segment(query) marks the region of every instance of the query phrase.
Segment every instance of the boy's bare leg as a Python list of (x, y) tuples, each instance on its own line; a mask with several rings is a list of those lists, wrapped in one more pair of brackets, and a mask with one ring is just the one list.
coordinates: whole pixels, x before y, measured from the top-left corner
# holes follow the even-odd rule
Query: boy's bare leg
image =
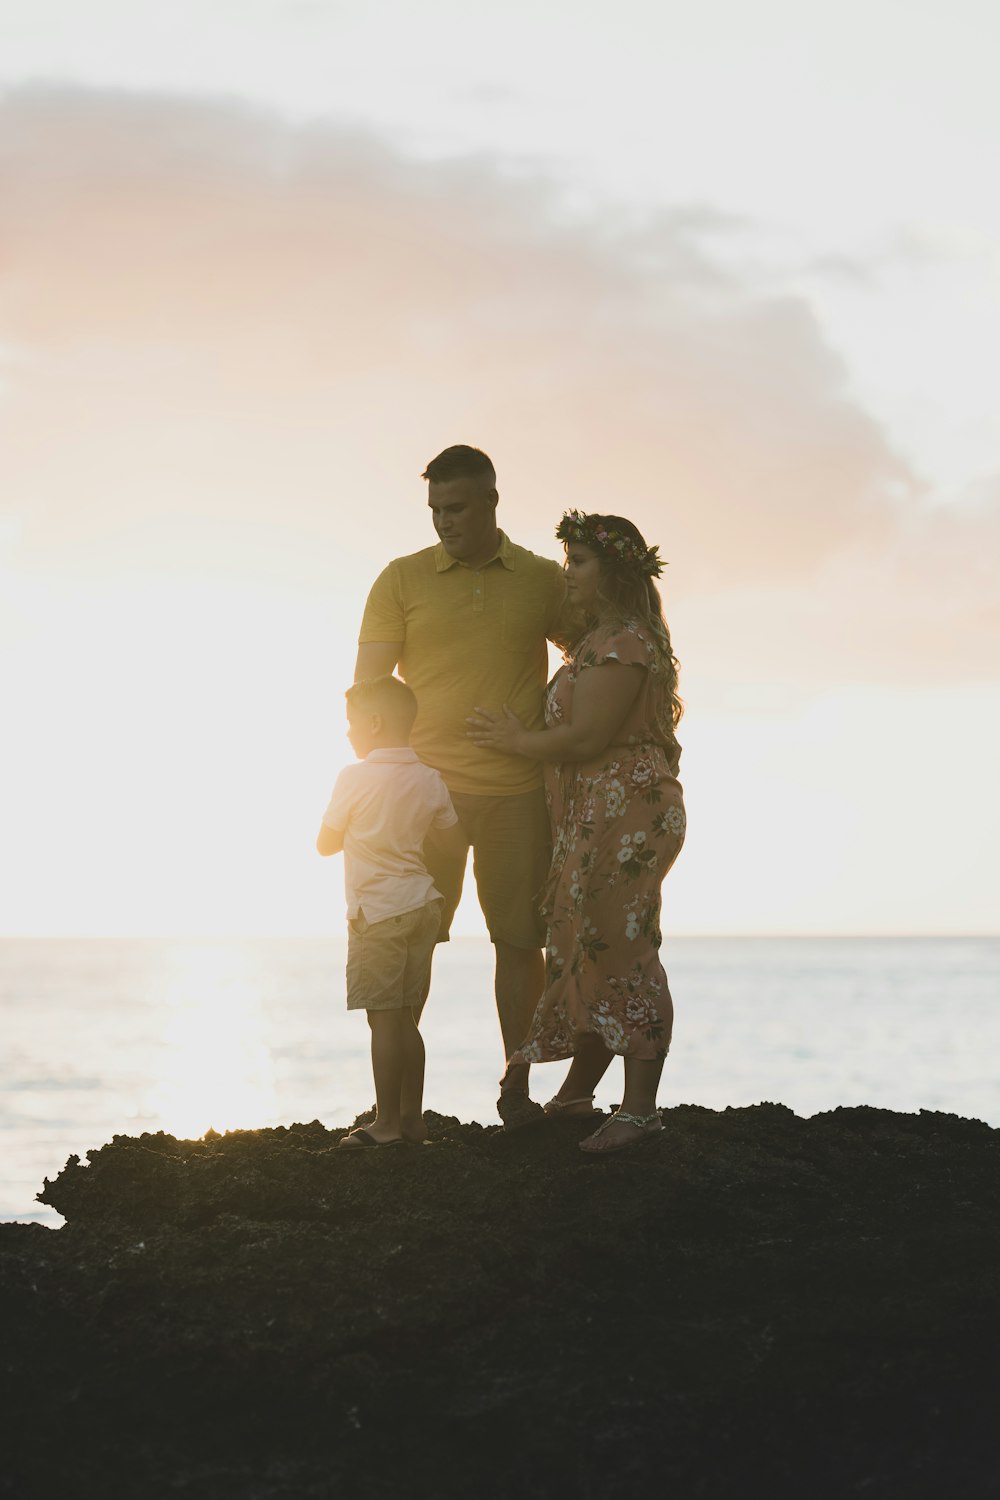
[[(498, 940), (494, 945), (496, 954), (495, 985), (496, 1002), (506, 1059), (524, 1042), (544, 987), (545, 970), (544, 955), (542, 949), (523, 949)], [(502, 1081), (502, 1088), (528, 1093), (529, 1064), (519, 1063), (507, 1068)]]
[(419, 1004), (413, 1008), (415, 1022), (419, 1024), (423, 1009), (426, 1003), (429, 993), (431, 982), (431, 967), (429, 966), (427, 976)]
[(399, 1012), (400, 1022), (399, 1030), (401, 1059), (400, 1110), (399, 1115), (401, 1135), (410, 1142), (422, 1142), (426, 1137), (426, 1129), (423, 1117), (423, 1093), (425, 1062), (425, 1049), (417, 1023), (417, 1013), (415, 1008), (407, 1008)]
[(371, 1030), (371, 1053), (377, 1112), (375, 1121), (366, 1129), (376, 1141), (386, 1141), (401, 1138), (400, 1108), (404, 1058), (401, 1021), (404, 1015), (411, 1022), (410, 1010), (378, 1010), (366, 1012)]

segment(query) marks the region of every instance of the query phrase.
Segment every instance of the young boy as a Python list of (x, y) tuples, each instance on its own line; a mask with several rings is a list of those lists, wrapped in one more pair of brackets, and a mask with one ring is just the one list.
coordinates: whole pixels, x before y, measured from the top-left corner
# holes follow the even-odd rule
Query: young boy
[(369, 1127), (356, 1129), (339, 1142), (340, 1150), (423, 1143), (426, 1135), (422, 1112), (424, 1046), (416, 1023), (439, 925), (442, 899), (423, 863), (422, 845), (428, 834), (451, 855), (464, 855), (466, 847), (447, 789), (439, 773), (420, 762), (408, 742), (418, 705), (411, 689), (396, 677), (388, 675), (357, 683), (347, 691), (348, 738), (361, 763), (344, 769), (338, 777), (316, 843), (321, 856), (344, 851), (348, 925), (347, 1007), (367, 1010), (377, 1109), (376, 1119)]

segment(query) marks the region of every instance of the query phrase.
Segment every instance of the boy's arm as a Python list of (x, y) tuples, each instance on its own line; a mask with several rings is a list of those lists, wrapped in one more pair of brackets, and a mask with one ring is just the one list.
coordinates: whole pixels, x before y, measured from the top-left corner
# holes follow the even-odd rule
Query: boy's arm
[(451, 858), (461, 859), (466, 855), (469, 845), (468, 840), (459, 822), (456, 821), (445, 827), (431, 826), (428, 832), (428, 837), (443, 854)]
[(320, 855), (328, 856), (340, 852), (344, 846), (345, 830), (350, 823), (353, 798), (351, 789), (354, 784), (352, 777), (352, 768), (344, 768), (337, 777), (330, 800), (326, 809), (316, 841), (316, 847)]
[(436, 779), (437, 793), (437, 810), (428, 832), (428, 837), (433, 841), (436, 848), (447, 857), (464, 861), (467, 854), (470, 842), (459, 821), (445, 783), (438, 775)]
[(344, 840), (344, 830), (333, 828), (324, 823), (320, 827), (316, 842), (316, 847), (319, 854), (325, 856), (333, 855), (343, 850)]

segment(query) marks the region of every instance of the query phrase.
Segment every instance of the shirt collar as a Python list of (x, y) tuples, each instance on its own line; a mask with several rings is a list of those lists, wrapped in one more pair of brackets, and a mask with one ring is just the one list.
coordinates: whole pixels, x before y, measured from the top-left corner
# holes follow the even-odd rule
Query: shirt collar
[[(498, 545), (494, 554), (481, 567), (487, 567), (497, 560), (509, 571), (515, 571), (515, 548), (503, 531), (498, 529)], [(435, 548), (435, 567), (438, 574), (450, 570), (454, 565), (468, 567), (448, 554), (441, 542)]]
[(392, 763), (406, 763), (418, 761), (417, 753), (409, 746), (394, 746), (372, 749), (365, 757), (365, 762)]

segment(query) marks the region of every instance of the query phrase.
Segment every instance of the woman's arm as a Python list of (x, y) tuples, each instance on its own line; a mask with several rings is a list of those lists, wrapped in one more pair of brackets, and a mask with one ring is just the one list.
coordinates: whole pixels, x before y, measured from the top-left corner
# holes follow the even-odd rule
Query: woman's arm
[(581, 672), (574, 685), (572, 720), (549, 729), (530, 732), (505, 706), (501, 715), (476, 707), (475, 716), (467, 719), (469, 737), (478, 745), (533, 759), (559, 763), (587, 761), (600, 754), (614, 739), (640, 691), (645, 668), (634, 665), (609, 661)]

